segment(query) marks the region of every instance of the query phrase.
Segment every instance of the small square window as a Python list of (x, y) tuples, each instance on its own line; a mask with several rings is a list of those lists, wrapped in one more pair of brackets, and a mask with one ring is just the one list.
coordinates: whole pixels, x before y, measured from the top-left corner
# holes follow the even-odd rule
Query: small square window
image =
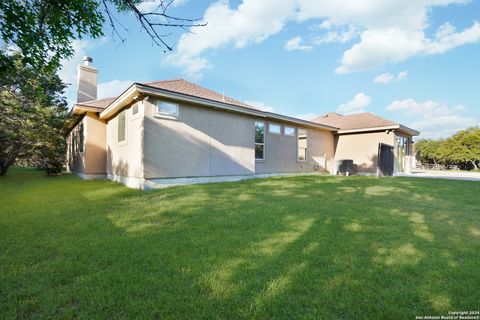
[(295, 136), (295, 128), (291, 127), (289, 127), (285, 126), (284, 129), (284, 135), (289, 136)]
[(274, 124), (270, 123), (269, 126), (269, 133), (274, 134), (281, 134), (281, 126), (277, 124)]
[(177, 118), (178, 116), (178, 111), (179, 107), (178, 104), (162, 101), (158, 100), (156, 103), (156, 113), (162, 115)]

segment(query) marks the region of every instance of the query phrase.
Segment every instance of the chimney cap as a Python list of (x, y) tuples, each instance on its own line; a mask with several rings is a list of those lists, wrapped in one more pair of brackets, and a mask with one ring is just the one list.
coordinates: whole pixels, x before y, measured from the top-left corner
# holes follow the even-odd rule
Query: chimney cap
[(92, 58), (88, 56), (84, 56), (83, 61), (84, 61), (84, 65), (85, 65), (89, 66), (93, 61), (93, 59)]

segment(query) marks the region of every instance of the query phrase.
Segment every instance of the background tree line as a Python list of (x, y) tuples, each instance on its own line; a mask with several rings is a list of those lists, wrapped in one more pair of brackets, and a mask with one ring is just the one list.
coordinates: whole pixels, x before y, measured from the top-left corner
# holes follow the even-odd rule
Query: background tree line
[(169, 32), (165, 29), (176, 29), (188, 31), (190, 27), (203, 26), (199, 18), (187, 18), (172, 16), (167, 12), (175, 0), (158, 1), (155, 9), (150, 12), (142, 12), (138, 6), (146, 0), (81, 0), (69, 1), (47, 0), (1, 0), (0, 5), (0, 176), (5, 174), (9, 166), (16, 162), (45, 169), (48, 174), (60, 173), (65, 163), (66, 147), (65, 139), (68, 111), (64, 91), (66, 86), (57, 75), (62, 60), (70, 58), (74, 53), (71, 41), (88, 37), (94, 39), (104, 36), (105, 23), (110, 26), (113, 38), (123, 42), (128, 31), (117, 20), (114, 12), (133, 14), (140, 26), (157, 46), (164, 51), (170, 51), (174, 48), (168, 41)]
[(424, 164), (437, 164), (445, 166), (448, 168), (456, 168), (464, 170), (480, 170), (480, 127), (475, 127), (460, 131), (446, 139), (430, 140), (432, 139), (423, 139), (416, 142), (415, 147), (417, 160)]

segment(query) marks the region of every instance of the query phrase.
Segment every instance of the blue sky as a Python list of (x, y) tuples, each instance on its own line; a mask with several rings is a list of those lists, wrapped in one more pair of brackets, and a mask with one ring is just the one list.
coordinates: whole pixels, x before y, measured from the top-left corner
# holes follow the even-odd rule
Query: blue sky
[[(126, 40), (124, 44), (113, 38), (107, 25), (104, 39), (74, 41), (76, 55), (65, 63), (60, 77), (73, 84), (67, 91), (67, 96), (72, 102), (75, 98), (76, 65), (81, 62), (83, 55), (92, 56), (99, 71), (99, 97), (116, 96), (133, 82), (166, 79), (183, 78), (264, 109), (307, 119), (332, 111), (342, 113), (371, 112), (399, 122), (421, 131), (423, 137), (445, 137), (461, 129), (480, 124), (480, 1), (446, 0), (367, 0), (363, 1), (351, 0), (340, 1), (326, 0), (285, 0), (280, 3), (273, 0), (207, 1), (177, 0), (177, 4), (169, 13), (184, 17), (203, 17), (208, 24), (187, 34), (175, 29), (167, 41), (176, 46), (172, 53), (164, 53), (162, 48), (156, 47), (130, 14), (117, 15), (118, 20), (130, 30), (124, 33)], [(154, 3), (144, 3), (144, 10), (156, 7)]]

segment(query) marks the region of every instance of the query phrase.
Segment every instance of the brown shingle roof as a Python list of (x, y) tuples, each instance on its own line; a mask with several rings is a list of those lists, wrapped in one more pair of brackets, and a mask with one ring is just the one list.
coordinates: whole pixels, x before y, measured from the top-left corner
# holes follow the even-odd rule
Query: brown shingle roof
[(363, 113), (348, 115), (342, 115), (332, 112), (318, 117), (311, 120), (315, 122), (326, 125), (340, 128), (342, 130), (347, 130), (362, 129), (380, 127), (390, 126), (399, 124), (394, 122), (373, 114), (371, 113)]
[(76, 104), (79, 105), (84, 106), (91, 107), (103, 110), (104, 109), (112, 102), (118, 97), (109, 97), (111, 98), (106, 98), (102, 99), (89, 101), (78, 103)]
[(249, 105), (235, 99), (231, 98), (219, 93), (197, 85), (183, 79), (176, 79), (174, 80), (170, 80), (147, 82), (141, 84), (161, 89), (183, 94), (206, 99), (238, 106), (256, 110), (259, 110)]
[[(251, 109), (258, 110), (252, 106), (214, 91), (208, 89), (197, 85), (183, 79), (177, 79), (173, 80), (163, 80), (140, 83), (140, 84), (156, 88), (187, 95), (224, 103)], [(91, 107), (103, 110), (111, 104), (117, 97), (112, 97), (103, 99), (95, 100), (80, 103), (76, 103), (79, 105)]]

